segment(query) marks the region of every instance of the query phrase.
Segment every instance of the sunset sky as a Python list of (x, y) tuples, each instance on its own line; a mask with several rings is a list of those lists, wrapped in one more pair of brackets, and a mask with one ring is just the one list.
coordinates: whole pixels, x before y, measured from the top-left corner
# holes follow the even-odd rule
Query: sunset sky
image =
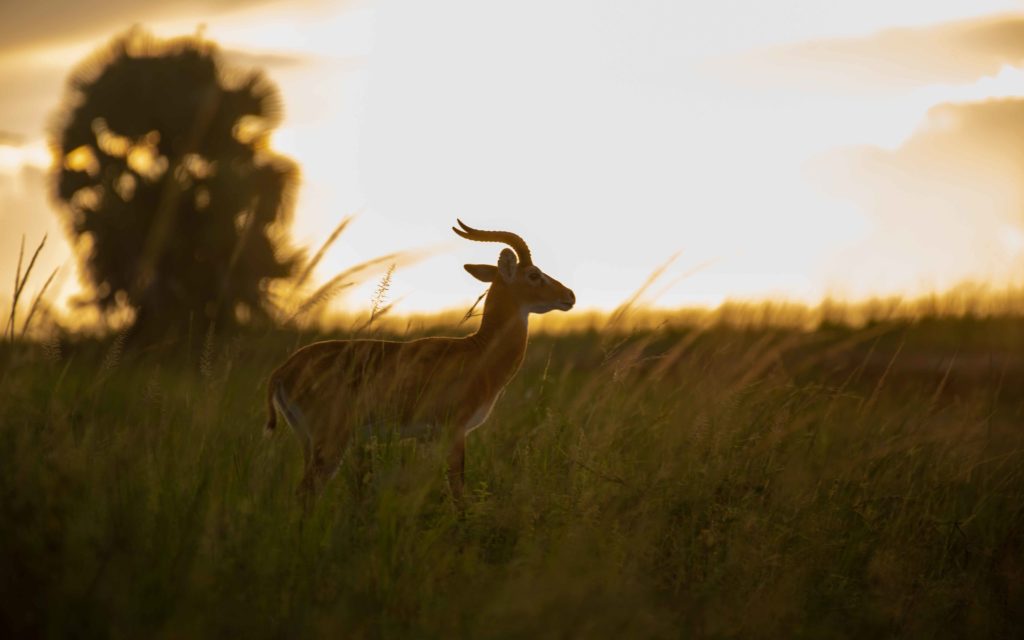
[[(1024, 285), (1024, 3), (1010, 0), (867, 0), (835, 4), (812, 0), (726, 0), (699, 3), (668, 0), (553, 0), (494, 3), (465, 0), (293, 1), (110, 0), (99, 6), (68, 0), (0, 4), (0, 283), (11, 283), (21, 234), (31, 243), (50, 232), (43, 268), (65, 264), (60, 296), (72, 294), (79, 286), (64, 231), (48, 199), (46, 124), (58, 104), (69, 69), (92, 50), (135, 23), (163, 36), (202, 33), (221, 44), (232, 64), (263, 67), (284, 93), (286, 117), (272, 144), (301, 163), (304, 178), (292, 233), (297, 243), (317, 246), (346, 213), (361, 213), (318, 270), (321, 280), (356, 262), (402, 249), (429, 249), (429, 258), (397, 270), (391, 294), (401, 311), (433, 310), (472, 303), (481, 289), (460, 267), (464, 262), (494, 262), (498, 248), (461, 241), (449, 229), (457, 216), (472, 226), (516, 230), (531, 244), (537, 265), (573, 288), (583, 308), (612, 308), (632, 293), (657, 266), (678, 253), (664, 281), (679, 280), (652, 302), (666, 306), (776, 297), (812, 302), (826, 295), (850, 297), (943, 290), (965, 280)], [(368, 307), (372, 281), (343, 300), (352, 308)]]

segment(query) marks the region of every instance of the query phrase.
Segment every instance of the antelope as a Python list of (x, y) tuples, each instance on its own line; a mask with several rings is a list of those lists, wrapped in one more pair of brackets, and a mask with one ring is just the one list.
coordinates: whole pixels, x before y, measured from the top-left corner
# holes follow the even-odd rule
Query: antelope
[(450, 438), (447, 477), (453, 499), (461, 506), (464, 481), (466, 436), (485, 422), (501, 393), (520, 368), (527, 348), (529, 314), (571, 309), (575, 303), (574, 292), (533, 265), (530, 249), (522, 237), (507, 231), (476, 230), (457, 220), (460, 228), (452, 227), (456, 234), (471, 241), (505, 243), (496, 265), (466, 264), (463, 268), (476, 279), (489, 284), (479, 330), (465, 337), (429, 337), (405, 342), (369, 339), (333, 340), (312, 343), (295, 351), (269, 378), (267, 396), (268, 414), (267, 433), (274, 431), (278, 411), (293, 429), (304, 451), (304, 473), (296, 492), (308, 508), (337, 471), (352, 437), (383, 424), (395, 425), (398, 437)]

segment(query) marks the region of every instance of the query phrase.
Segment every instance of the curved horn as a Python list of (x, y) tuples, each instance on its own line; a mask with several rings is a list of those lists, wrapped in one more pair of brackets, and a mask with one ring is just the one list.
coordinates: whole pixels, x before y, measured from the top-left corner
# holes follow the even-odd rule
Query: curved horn
[(461, 237), (470, 240), (484, 242), (498, 242), (506, 244), (512, 248), (516, 253), (520, 264), (526, 266), (532, 265), (531, 253), (525, 241), (517, 234), (506, 231), (489, 231), (474, 229), (457, 219), (458, 223), (463, 229), (452, 227), (453, 231)]

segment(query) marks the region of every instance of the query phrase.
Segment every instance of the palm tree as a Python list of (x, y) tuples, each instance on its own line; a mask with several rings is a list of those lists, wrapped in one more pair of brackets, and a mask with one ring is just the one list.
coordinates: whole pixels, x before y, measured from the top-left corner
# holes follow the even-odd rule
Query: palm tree
[(107, 310), (124, 305), (134, 310), (136, 332), (160, 336), (211, 326), (222, 328), (267, 313), (267, 283), (292, 274), (299, 256), (286, 246), (286, 225), (290, 219), (299, 172), (296, 164), (269, 149), (269, 133), (280, 123), (281, 101), (276, 87), (261, 71), (226, 68), (215, 44), (194, 36), (163, 41), (135, 28), (115, 38), (80, 64), (69, 77), (66, 96), (51, 131), (52, 145), (60, 161), (55, 168), (56, 195), (76, 248), (95, 303)]

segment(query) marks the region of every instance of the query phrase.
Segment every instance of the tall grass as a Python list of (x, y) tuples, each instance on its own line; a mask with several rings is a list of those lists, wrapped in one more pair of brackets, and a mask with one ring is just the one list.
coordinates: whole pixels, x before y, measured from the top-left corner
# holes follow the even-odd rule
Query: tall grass
[(9, 342), (13, 344), (16, 338), (24, 339), (49, 287), (58, 273), (58, 268), (53, 271), (30, 302), (27, 315), (23, 321), (20, 334), (17, 330), (17, 313), (22, 297), (26, 292), (26, 286), (32, 274), (35, 264), (47, 241), (47, 237), (45, 234), (31, 256), (23, 273), (22, 269), (25, 252), (25, 239), (23, 235), (20, 247), (8, 319), (5, 334)]
[(262, 438), (264, 377), (295, 343), (288, 333), (209, 337), (201, 355), (178, 349), (134, 355), (116, 341), (23, 346), (18, 357), (0, 357), (0, 630), (5, 636), (482, 637), (1012, 637), (1024, 631), (1024, 327), (1019, 318), (884, 322), (860, 329), (735, 328), (725, 324), (619, 333), (612, 341), (597, 328), (534, 337), (523, 368), (486, 424), (468, 440), (468, 510), (461, 516), (446, 496), (442, 453), (429, 445), (383, 442), (371, 450), (369, 475), (357, 477), (346, 464), (304, 523), (293, 491), (301, 472), (301, 450), (287, 429)]

